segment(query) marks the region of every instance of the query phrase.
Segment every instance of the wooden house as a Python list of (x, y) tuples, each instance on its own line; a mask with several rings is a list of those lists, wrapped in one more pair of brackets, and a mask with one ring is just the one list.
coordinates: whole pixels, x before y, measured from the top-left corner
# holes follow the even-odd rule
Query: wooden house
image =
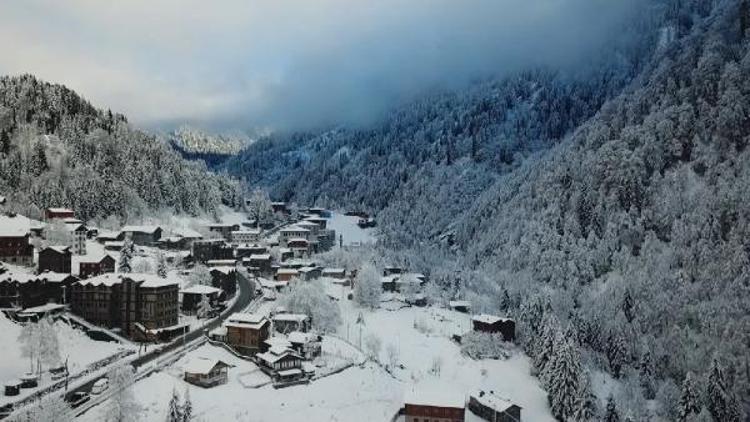
[(295, 278), (299, 277), (299, 271), (295, 269), (289, 268), (279, 268), (276, 273), (275, 280), (279, 281), (288, 282)]
[(38, 263), (38, 272), (42, 273), (46, 271), (71, 274), (72, 253), (69, 246), (50, 246), (43, 249), (39, 252)]
[(64, 208), (58, 208), (55, 207), (51, 208), (47, 208), (45, 211), (45, 217), (47, 220), (58, 219), (71, 218), (75, 218), (75, 213), (72, 209)]
[(108, 254), (104, 254), (96, 256), (82, 258), (79, 262), (79, 276), (82, 278), (86, 278), (106, 273), (111, 273), (115, 272), (115, 266), (116, 262), (112, 256)]
[(193, 358), (184, 366), (184, 380), (192, 384), (206, 388), (209, 388), (218, 385), (226, 384), (228, 380), (228, 368), (232, 366), (218, 359), (200, 358)]
[(234, 259), (234, 249), (222, 239), (211, 239), (207, 240), (194, 241), (192, 245), (192, 254), (195, 261), (203, 263), (213, 260), (217, 260)]
[(261, 350), (262, 344), (269, 336), (269, 332), (270, 322), (264, 316), (250, 313), (235, 313), (229, 317), (225, 323), (227, 343), (240, 352), (247, 354), (256, 353)]
[(405, 395), (404, 404), (404, 410), (405, 422), (419, 422), (428, 421), (451, 422), (465, 422), (465, 409), (466, 405), (465, 398), (462, 394), (455, 393), (448, 391), (441, 391), (437, 390), (433, 391), (420, 390), (420, 391), (411, 390)]
[(30, 225), (30, 220), (25, 217), (12, 214), (0, 217), (0, 261), (12, 264), (24, 266), (32, 266), (34, 248), (29, 242), (31, 234)]
[(472, 316), (472, 323), (473, 331), (493, 334), (498, 333), (502, 334), (505, 341), (515, 341), (515, 321), (512, 319), (499, 317), (499, 316), (484, 314)]
[(468, 410), (475, 415), (488, 422), (521, 422), (521, 407), (513, 403), (509, 400), (496, 395), (493, 391), (484, 391), (480, 390), (470, 395), (468, 405)]
[(304, 314), (284, 313), (279, 313), (272, 316), (272, 319), (274, 330), (280, 333), (290, 333), (295, 331), (306, 332), (310, 329), (310, 317)]
[(200, 285), (195, 285), (179, 291), (182, 297), (181, 306), (183, 313), (190, 315), (194, 314), (197, 310), (200, 303), (204, 297), (207, 297), (210, 304), (213, 307), (217, 306), (222, 295), (223, 291), (220, 289), (212, 286)]
[(158, 226), (137, 226), (129, 225), (131, 226), (126, 226), (121, 230), (125, 238), (129, 238), (134, 244), (141, 246), (157, 246), (162, 234), (162, 229)]

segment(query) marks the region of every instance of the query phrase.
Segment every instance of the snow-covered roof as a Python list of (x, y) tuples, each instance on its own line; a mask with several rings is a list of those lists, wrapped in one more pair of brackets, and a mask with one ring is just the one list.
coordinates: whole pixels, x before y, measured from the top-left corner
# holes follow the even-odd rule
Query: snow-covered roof
[(317, 336), (312, 333), (306, 333), (298, 331), (295, 331), (288, 334), (287, 338), (291, 343), (304, 344), (312, 342), (317, 340)]
[(208, 295), (216, 293), (216, 294), (221, 293), (221, 289), (210, 286), (204, 285), (195, 285), (182, 290), (180, 292), (185, 294), (193, 294)]
[(69, 252), (71, 247), (67, 246), (59, 245), (55, 245), (53, 246), (49, 246), (44, 249), (50, 249), (58, 253), (64, 254)]
[(306, 266), (308, 267), (303, 267), (298, 270), (301, 273), (309, 273), (309, 272), (317, 270), (319, 268), (312, 266)]
[(102, 285), (109, 286), (113, 286), (121, 283), (123, 278), (126, 278), (134, 281), (140, 283), (140, 287), (149, 288), (155, 288), (171, 286), (180, 284), (179, 279), (173, 277), (163, 278), (152, 274), (132, 273), (122, 274), (107, 273), (77, 281), (81, 285), (88, 285), (97, 286)]
[(236, 265), (237, 260), (233, 259), (218, 259), (216, 260), (210, 260), (206, 261), (206, 265), (211, 266), (232, 266)]
[(445, 407), (464, 409), (466, 401), (464, 394), (457, 392), (447, 387), (443, 389), (431, 388), (422, 388), (418, 390), (410, 390), (406, 392), (404, 400), (405, 404), (424, 406)]
[(201, 239), (203, 236), (198, 232), (189, 228), (180, 228), (182, 229), (177, 229), (172, 231), (174, 235), (179, 236), (183, 238), (194, 239)]
[(395, 282), (398, 278), (398, 275), (388, 275), (390, 276), (385, 276), (381, 277), (381, 283), (385, 284), (386, 283), (391, 283)]
[(59, 283), (73, 276), (68, 273), (62, 273), (47, 271), (41, 273), (37, 278), (45, 280), (48, 282)]
[(210, 271), (217, 271), (223, 274), (228, 275), (237, 270), (234, 266), (215, 266), (217, 267), (212, 267), (211, 266)]
[(97, 263), (101, 262), (104, 258), (108, 256), (111, 258), (111, 255), (102, 252), (100, 253), (95, 253), (89, 254), (82, 256), (78, 259), (79, 263)]
[(63, 309), (65, 308), (65, 305), (54, 303), (49, 303), (31, 308), (27, 308), (22, 311), (25, 313), (30, 313), (37, 314), (51, 312)]
[(55, 213), (73, 213), (73, 210), (68, 208), (56, 207), (46, 209), (50, 212)]
[(496, 411), (497, 412), (502, 412), (506, 410), (515, 404), (508, 399), (499, 396), (492, 391), (484, 391), (478, 390), (472, 393), (471, 392), (471, 397), (478, 401), (479, 403)]
[(256, 354), (256, 357), (262, 360), (271, 365), (277, 362), (287, 356), (293, 356), (300, 359), (302, 358), (299, 355), (293, 351), (289, 349), (277, 350), (270, 349), (268, 352)]
[(319, 226), (320, 225), (312, 221), (306, 220), (304, 220), (297, 223), (296, 226), (304, 228), (309, 227), (311, 227), (318, 228)]
[(510, 320), (507, 318), (505, 318), (493, 315), (485, 314), (482, 314), (478, 315), (474, 315), (472, 318), (473, 321), (479, 322), (487, 324), (493, 324), (502, 321), (504, 322)]
[(268, 345), (270, 349), (275, 349), (275, 350), (291, 348), (292, 345), (290, 341), (281, 337), (270, 337), (263, 342)]
[(297, 368), (292, 368), (294, 369), (290, 369), (279, 371), (278, 370), (278, 375), (282, 377), (293, 376), (298, 375), (302, 373), (301, 369)]
[(298, 225), (293, 225), (281, 229), (280, 232), (290, 233), (309, 232), (309, 230), (305, 228)]
[(30, 219), (21, 215), (9, 216), (4, 215), (0, 217), (0, 237), (22, 237), (26, 235), (30, 232), (33, 225), (33, 220)]
[(110, 231), (103, 231), (98, 233), (97, 238), (98, 239), (114, 239), (118, 238), (121, 233), (120, 232)]
[(90, 278), (79, 280), (78, 284), (82, 285), (101, 286), (99, 285), (109, 286), (113, 286), (121, 283), (120, 275), (112, 273), (105, 273)]
[(467, 307), (467, 308), (471, 306), (470, 302), (465, 300), (456, 300), (452, 301), (449, 301), (449, 305), (451, 308), (462, 307)]
[(336, 274), (345, 273), (345, 269), (343, 268), (326, 268), (322, 270), (322, 274)]
[(271, 318), (275, 321), (284, 321), (303, 322), (309, 319), (308, 315), (303, 314), (283, 313), (281, 314), (276, 314)]
[(194, 374), (207, 375), (218, 365), (227, 367), (232, 366), (218, 359), (212, 358), (206, 358), (201, 357), (197, 358), (194, 358), (187, 362), (183, 368), (184, 372)]
[(262, 232), (261, 231), (260, 229), (251, 229), (247, 230), (236, 230), (231, 232), (232, 235), (238, 235), (245, 234), (254, 235), (258, 235)]
[(254, 329), (258, 329), (262, 327), (268, 320), (262, 315), (249, 313), (235, 313), (230, 316), (227, 321), (224, 325), (230, 327), (250, 328)]
[(289, 268), (281, 268), (277, 270), (277, 274), (294, 275), (300, 274), (299, 273), (299, 271), (295, 269)]
[(249, 257), (250, 260), (267, 260), (271, 259), (271, 255), (269, 254), (251, 254)]
[(159, 226), (148, 226), (144, 225), (144, 226), (129, 225), (122, 228), (121, 232), (132, 232), (152, 234), (161, 229)]
[(304, 244), (310, 243), (307, 239), (301, 238), (291, 238), (287, 240), (287, 244), (296, 243), (306, 243)]

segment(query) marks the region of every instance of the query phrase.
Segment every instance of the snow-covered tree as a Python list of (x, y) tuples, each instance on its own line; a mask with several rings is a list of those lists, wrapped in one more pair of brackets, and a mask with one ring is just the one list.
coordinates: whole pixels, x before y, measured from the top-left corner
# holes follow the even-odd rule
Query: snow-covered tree
[(168, 409), (166, 418), (166, 422), (183, 422), (183, 415), (182, 406), (180, 405), (180, 401), (179, 396), (174, 387), (172, 393), (170, 400), (168, 404)]
[(620, 418), (618, 410), (614, 399), (612, 395), (608, 395), (605, 411), (602, 421), (605, 422), (620, 422)]
[(109, 384), (109, 390), (113, 393), (108, 402), (105, 419), (106, 422), (133, 422), (138, 421), (141, 408), (135, 400), (132, 389), (135, 381), (135, 376), (133, 367), (126, 363), (121, 363), (111, 369), (108, 374)]
[(562, 342), (556, 347), (547, 369), (548, 376), (546, 382), (550, 405), (553, 415), (560, 420), (564, 420), (570, 418), (577, 410), (577, 400), (579, 391), (579, 387), (578, 383), (581, 376), (580, 360), (577, 349), (571, 343), (571, 339), (558, 339)]
[(358, 271), (356, 276), (353, 295), (355, 300), (360, 306), (375, 309), (380, 305), (380, 299), (382, 291), (382, 287), (379, 273), (373, 265), (368, 263), (362, 266)]
[(738, 404), (730, 385), (728, 384), (723, 366), (717, 357), (713, 357), (709, 370), (706, 391), (706, 408), (716, 421), (739, 422), (741, 417)]
[(208, 295), (201, 295), (201, 299), (198, 305), (196, 314), (198, 318), (206, 318), (211, 314), (212, 308)]
[(134, 244), (130, 239), (126, 239), (120, 251), (120, 254), (118, 262), (118, 272), (123, 273), (129, 273), (133, 271), (132, 265), (132, 261), (134, 253)]
[(576, 399), (575, 410), (571, 419), (575, 422), (587, 422), (594, 421), (596, 418), (598, 410), (597, 405), (597, 398), (592, 391), (590, 377), (588, 373), (581, 373), (578, 382), (578, 387), (576, 395)]
[(182, 422), (191, 422), (193, 411), (193, 407), (192, 402), (190, 398), (189, 389), (186, 388), (184, 396), (184, 401), (181, 409), (182, 411)]
[(683, 382), (680, 396), (678, 404), (678, 412), (677, 419), (681, 422), (687, 421), (692, 417), (699, 414), (701, 410), (700, 396), (699, 395), (698, 387), (694, 381), (692, 372), (688, 372)]
[(378, 361), (382, 345), (381, 339), (375, 333), (369, 333), (365, 339), (365, 349), (368, 356), (371, 360)]
[(649, 400), (653, 399), (656, 393), (654, 375), (654, 369), (650, 351), (646, 350), (642, 356), (639, 365), (639, 377), (640, 385), (643, 391), (644, 397)]
[(322, 332), (332, 332), (336, 330), (341, 323), (340, 310), (338, 304), (330, 299), (325, 292), (325, 288), (320, 280), (315, 280), (307, 282), (295, 279), (290, 282), (290, 288), (279, 301), (290, 312), (308, 315), (311, 319), (313, 326)]
[(255, 189), (246, 200), (246, 207), (249, 219), (255, 220), (257, 225), (263, 225), (272, 221), (273, 217), (273, 209), (268, 193), (261, 189)]
[(165, 254), (161, 251), (158, 251), (155, 256), (156, 266), (156, 273), (159, 277), (163, 278), (167, 277), (168, 270), (168, 266)]
[(26, 323), (22, 328), (19, 334), (18, 341), (21, 346), (21, 355), (24, 357), (29, 358), (30, 372), (34, 372), (34, 365), (40, 352), (39, 345), (39, 325), (36, 323)]
[(44, 241), (42, 242), (42, 246), (69, 246), (73, 244), (73, 236), (66, 226), (65, 222), (59, 219), (53, 219), (45, 229), (44, 237)]
[(627, 352), (624, 337), (620, 334), (615, 332), (611, 332), (608, 339), (606, 352), (610, 370), (615, 378), (619, 378), (621, 374), (623, 366), (627, 363)]
[(189, 276), (189, 285), (212, 285), (212, 277), (209, 269), (205, 266), (201, 264), (196, 264), (192, 270)]

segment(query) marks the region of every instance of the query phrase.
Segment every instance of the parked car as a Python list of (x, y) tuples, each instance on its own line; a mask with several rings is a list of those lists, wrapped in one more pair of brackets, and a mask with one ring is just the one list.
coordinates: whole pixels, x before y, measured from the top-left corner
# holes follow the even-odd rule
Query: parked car
[(91, 394), (94, 395), (99, 395), (106, 391), (108, 387), (108, 378), (101, 378), (94, 383), (91, 390)]
[(80, 391), (78, 392), (74, 392), (70, 397), (69, 401), (72, 408), (77, 408), (84, 404), (90, 400), (90, 395), (85, 392)]
[(12, 412), (13, 410), (13, 405), (14, 404), (10, 403), (3, 406), (0, 406), (0, 420), (7, 418)]

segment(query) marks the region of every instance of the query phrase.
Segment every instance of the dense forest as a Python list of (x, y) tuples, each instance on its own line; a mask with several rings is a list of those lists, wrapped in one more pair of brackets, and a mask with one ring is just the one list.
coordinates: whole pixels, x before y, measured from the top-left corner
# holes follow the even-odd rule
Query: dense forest
[(230, 172), (267, 187), (276, 199), (367, 210), (377, 215), (383, 247), (393, 260), (429, 274), (438, 288), (429, 298), (437, 302), (455, 298), (469, 298), (476, 310), (517, 316), (522, 345), (532, 357), (536, 373), (549, 393), (553, 413), (562, 420), (663, 420), (740, 421), (750, 412), (750, 209), (747, 202), (750, 176), (750, 49), (747, 2), (732, 0), (702, 1), (676, 0), (651, 3), (649, 11), (622, 29), (623, 38), (582, 70), (530, 70), (498, 80), (482, 81), (464, 92), (437, 93), (397, 110), (369, 129), (341, 127), (321, 132), (277, 135), (260, 140), (225, 165)]
[(123, 219), (136, 219), (147, 211), (164, 208), (192, 214), (215, 211), (221, 203), (233, 206), (239, 203), (238, 184), (230, 178), (208, 172), (204, 164), (185, 160), (163, 140), (131, 127), (123, 115), (97, 109), (66, 87), (40, 81), (29, 75), (0, 78), (0, 194), (8, 198), (9, 208), (38, 218), (44, 208), (52, 206), (72, 207), (83, 220), (113, 216)]

